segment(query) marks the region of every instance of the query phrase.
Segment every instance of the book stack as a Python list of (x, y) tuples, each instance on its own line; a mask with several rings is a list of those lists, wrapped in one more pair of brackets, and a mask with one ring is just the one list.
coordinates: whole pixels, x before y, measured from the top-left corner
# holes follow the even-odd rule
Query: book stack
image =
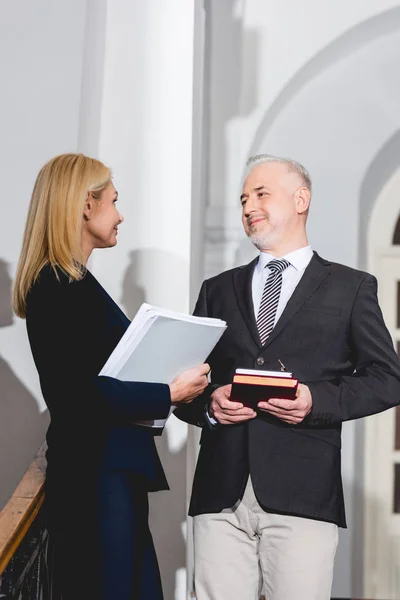
[(266, 401), (271, 398), (295, 399), (298, 385), (298, 379), (294, 378), (292, 373), (280, 371), (270, 371), (246, 369), (236, 369), (232, 383), (231, 400), (239, 402), (246, 406), (256, 409), (257, 405), (260, 401)]

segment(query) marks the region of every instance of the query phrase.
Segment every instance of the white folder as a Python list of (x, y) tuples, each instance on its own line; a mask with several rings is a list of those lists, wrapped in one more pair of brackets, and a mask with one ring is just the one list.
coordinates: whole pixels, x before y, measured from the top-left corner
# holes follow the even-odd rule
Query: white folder
[[(143, 303), (139, 310), (99, 374), (116, 378), (125, 381), (157, 382), (170, 384), (176, 376), (185, 370), (203, 363), (219, 340), (226, 328), (226, 322), (218, 319), (192, 316)], [(165, 425), (166, 419), (153, 421), (143, 421), (136, 423), (150, 427), (161, 427)]]

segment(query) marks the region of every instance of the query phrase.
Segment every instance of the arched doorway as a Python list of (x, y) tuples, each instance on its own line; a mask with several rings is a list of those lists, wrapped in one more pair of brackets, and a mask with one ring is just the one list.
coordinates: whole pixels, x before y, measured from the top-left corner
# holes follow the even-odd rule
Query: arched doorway
[[(394, 599), (398, 598), (400, 587), (400, 406), (395, 410), (390, 410), (365, 419), (365, 542), (364, 565), (364, 597)], [(400, 354), (400, 168), (391, 178), (378, 197), (373, 210), (368, 231), (368, 270), (377, 277), (379, 302), (396, 350)]]

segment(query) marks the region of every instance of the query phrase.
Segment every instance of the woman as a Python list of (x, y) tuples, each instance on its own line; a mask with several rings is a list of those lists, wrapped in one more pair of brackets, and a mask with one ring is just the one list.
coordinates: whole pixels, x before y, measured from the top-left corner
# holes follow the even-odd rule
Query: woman
[(162, 593), (158, 567), (148, 523), (148, 491), (169, 489), (157, 454), (151, 429), (134, 425), (134, 421), (166, 418), (172, 405), (189, 402), (202, 392), (207, 383), (208, 364), (201, 365), (178, 376), (171, 385), (151, 383), (124, 382), (98, 374), (130, 322), (86, 267), (92, 249), (116, 246), (118, 229), (123, 220), (116, 207), (117, 193), (112, 182), (110, 170), (100, 162), (79, 154), (66, 154), (53, 158), (41, 169), (34, 187), (14, 289), (14, 309), (17, 315), (26, 319), (30, 345), (39, 376), (43, 395), (52, 417), (47, 436), (46, 521), (55, 550), (55, 578), (63, 600), (131, 600), (135, 599), (160, 600)]

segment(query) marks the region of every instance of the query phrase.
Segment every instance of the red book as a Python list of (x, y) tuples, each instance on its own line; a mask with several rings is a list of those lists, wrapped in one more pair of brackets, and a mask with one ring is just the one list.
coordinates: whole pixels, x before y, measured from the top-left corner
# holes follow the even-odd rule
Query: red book
[(294, 378), (291, 373), (286, 372), (237, 369), (234, 375), (232, 385), (231, 400), (240, 402), (247, 406), (255, 409), (260, 401), (268, 400), (270, 398), (295, 399), (298, 385), (298, 379)]

